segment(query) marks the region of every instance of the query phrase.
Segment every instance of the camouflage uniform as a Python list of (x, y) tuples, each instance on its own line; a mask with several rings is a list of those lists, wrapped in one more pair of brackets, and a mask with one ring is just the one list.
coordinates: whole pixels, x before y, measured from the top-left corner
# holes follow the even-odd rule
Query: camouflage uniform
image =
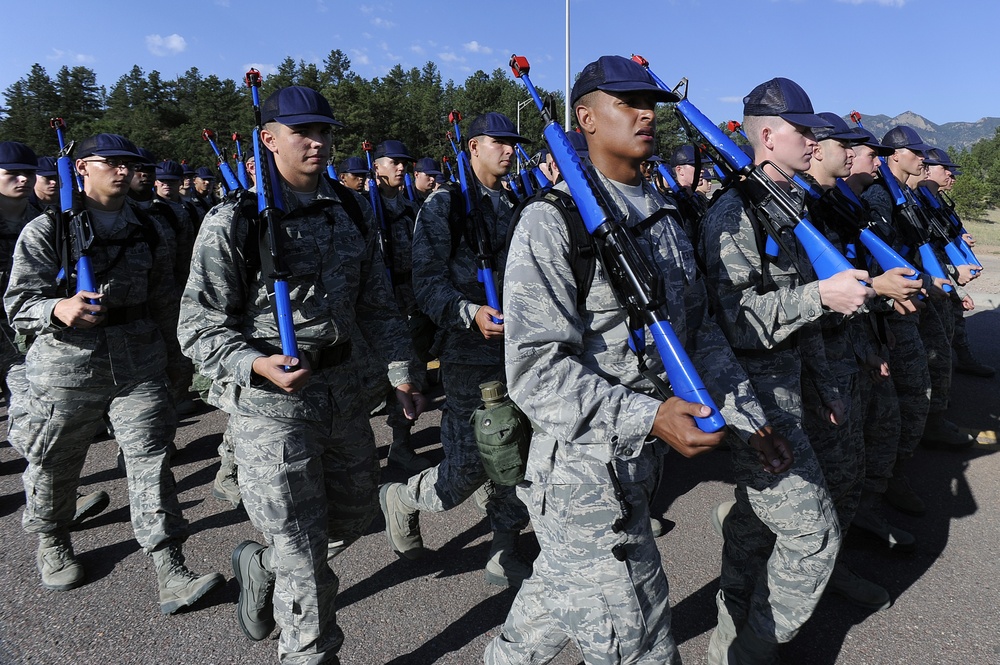
[[(410, 201), (401, 193), (392, 198), (382, 197), (382, 205), (390, 235), (391, 256), (393, 264), (391, 268), (392, 289), (399, 312), (408, 321), (419, 312), (412, 282), (412, 240), (418, 205)], [(391, 393), (387, 398), (387, 425), (391, 428), (412, 428), (414, 421), (409, 420), (403, 415), (402, 407)], [(412, 370), (417, 375), (423, 374), (415, 364)]]
[[(193, 207), (154, 196), (148, 204), (140, 204), (148, 213), (158, 218), (165, 232), (167, 245), (172, 249), (173, 273), (176, 286), (174, 297), (178, 304), (186, 282), (194, 244), (194, 227), (191, 216)], [(195, 373), (192, 361), (179, 353), (167, 369), (170, 385), (171, 396), (176, 405), (186, 399)], [(167, 334), (176, 339), (176, 323)]]
[[(820, 318), (827, 373), (805, 372), (802, 381), (804, 413), (803, 425), (810, 442), (820, 461), (828, 489), (833, 498), (843, 539), (858, 507), (865, 478), (865, 446), (863, 428), (865, 405), (862, 401), (862, 380), (859, 369), (859, 356), (862, 363), (867, 355), (866, 349), (856, 347), (867, 342), (862, 328), (866, 312), (862, 311), (851, 317), (828, 311)], [(827, 199), (809, 200), (810, 218), (827, 239), (845, 256), (847, 242), (856, 231), (848, 227), (848, 223), (828, 207)], [(839, 395), (844, 409), (845, 422), (835, 426), (819, 412), (826, 402), (821, 396), (823, 383), (833, 386)]]
[[(438, 465), (412, 476), (400, 495), (404, 502), (421, 511), (441, 512), (462, 503), (487, 481), (469, 419), (473, 411), (481, 402), (479, 383), (503, 378), (503, 346), (501, 341), (485, 339), (473, 322), (476, 312), (486, 301), (484, 286), (478, 282), (476, 255), (464, 238), (453, 238), (449, 220), (452, 202), (450, 189), (442, 188), (432, 193), (420, 208), (413, 239), (413, 281), (418, 304), (439, 328), (443, 339), (440, 352), (442, 382), (447, 396), (441, 420), (441, 440), (446, 458)], [(506, 261), (505, 241), (513, 210), (512, 202), (501, 193), (496, 210), (488, 189), (479, 184), (478, 194), (485, 224), (493, 249), (499, 291)], [(528, 522), (526, 510), (511, 488), (498, 486), (486, 506), (493, 531), (521, 531)]]
[[(698, 246), (705, 265), (716, 316), (760, 400), (769, 423), (789, 440), (795, 463), (786, 473), (776, 477), (763, 471), (752, 450), (745, 446), (732, 449), (736, 483), (736, 503), (725, 522), (720, 594), (717, 598), (720, 625), (739, 630), (747, 624), (762, 641), (783, 643), (791, 640), (811, 615), (830, 576), (840, 544), (840, 532), (831, 498), (817, 456), (802, 426), (801, 372), (803, 363), (813, 363), (812, 375), (824, 376), (825, 353), (816, 323), (823, 313), (817, 281), (802, 283), (785, 251), (762, 267), (763, 248), (738, 192), (732, 188), (717, 198), (703, 220)], [(822, 384), (824, 402), (839, 397), (838, 390)], [(789, 243), (799, 254), (799, 265), (808, 266), (796, 244)]]
[(386, 366), (393, 387), (410, 381), (407, 364), (411, 351), (385, 279), (385, 271), (375, 243), (374, 222), (370, 208), (352, 191), (365, 215), (361, 225), (351, 219), (330, 183), (321, 178), (316, 195), (306, 206), (284, 184), (282, 193), (289, 210), (280, 223), (283, 257), (291, 273), (289, 291), (300, 356), (308, 361), (313, 372), (306, 386), (289, 395), (251, 371), (254, 359), (280, 352), (280, 340), (265, 276), (248, 266), (260, 252), (256, 236), (248, 237), (250, 224), (233, 199), (213, 209), (204, 219), (195, 246), (190, 275), (182, 300), (178, 335), (184, 350), (212, 382), (210, 401), (231, 415), (227, 431), (235, 441), (241, 495), (251, 521), (267, 538), (269, 567), (275, 574), (274, 617), (281, 630), (279, 657), (283, 663), (314, 663), (334, 656), (344, 640), (336, 621), (334, 602), (338, 581), (327, 562), (328, 541), (352, 542), (364, 533), (377, 508), (378, 464), (368, 414), (381, 395)]
[[(529, 204), (513, 236), (506, 275), (507, 369), (511, 396), (530, 418), (535, 428), (524, 482), (517, 488), (529, 511), (541, 551), (530, 578), (522, 584), (500, 635), (487, 646), (485, 663), (544, 663), (552, 659), (571, 639), (579, 646), (586, 662), (671, 663), (680, 661), (670, 624), (667, 580), (650, 528), (649, 503), (667, 446), (648, 435), (662, 399), (641, 372), (627, 341), (628, 319), (599, 264), (583, 307), (577, 307), (577, 288), (568, 259), (571, 241), (565, 220), (548, 204)], [(662, 275), (670, 323), (685, 346), (744, 449), (749, 435), (764, 425), (764, 415), (722, 334), (708, 315), (704, 284), (697, 272), (693, 248), (682, 231), (675, 212), (646, 228), (638, 226), (652, 213), (669, 204), (646, 182), (627, 195), (604, 180), (648, 260)], [(613, 465), (632, 511), (624, 530), (616, 534), (612, 527), (622, 510), (614, 492), (608, 462)], [(663, 364), (647, 329), (646, 342), (651, 370), (663, 377)]]
[[(13, 258), (15, 242), (25, 225), (40, 214), (40, 210), (29, 202), (19, 220), (12, 220), (4, 217), (0, 219), (0, 287), (5, 292), (9, 282)], [(0, 321), (0, 332), (3, 338), (0, 342), (0, 388), (9, 396), (12, 391), (7, 385), (7, 376), (14, 365), (23, 363), (25, 352), (24, 340), (18, 336), (4, 316)]]
[[(27, 225), (15, 248), (13, 273), (3, 302), (14, 329), (36, 337), (26, 357), (27, 396), (11, 409), (11, 438), (29, 461), (23, 477), (27, 501), (22, 523), (28, 532), (54, 533), (67, 528), (74, 517), (77, 485), (88, 448), (107, 414), (126, 462), (132, 523), (137, 542), (148, 552), (185, 540), (187, 533), (167, 455), (175, 433), (176, 418), (168, 397), (164, 367), (180, 350), (164, 332), (177, 318), (169, 253), (160, 229), (153, 230), (154, 243), (140, 230), (145, 223), (129, 205), (124, 205), (108, 233), (95, 226), (96, 239), (90, 254), (98, 289), (105, 294), (102, 304), (110, 308), (104, 323), (91, 329), (70, 328), (55, 322), (52, 311), (65, 292), (55, 283), (61, 260), (53, 219), (44, 214)], [(101, 239), (127, 242), (115, 245), (102, 244)]]
[[(899, 442), (897, 450), (897, 460), (911, 458), (922, 436), (929, 408), (931, 389), (926, 352), (918, 328), (923, 312), (904, 316), (893, 311), (888, 314), (887, 324), (896, 342), (889, 355), (890, 372), (898, 400), (899, 410)], [(893, 217), (893, 203), (887, 188), (880, 182), (876, 182), (862, 193), (862, 197), (879, 217), (894, 224), (897, 236), (891, 244), (899, 252), (906, 243), (906, 237)], [(875, 436), (883, 440), (889, 438), (895, 429), (894, 418), (879, 422)]]

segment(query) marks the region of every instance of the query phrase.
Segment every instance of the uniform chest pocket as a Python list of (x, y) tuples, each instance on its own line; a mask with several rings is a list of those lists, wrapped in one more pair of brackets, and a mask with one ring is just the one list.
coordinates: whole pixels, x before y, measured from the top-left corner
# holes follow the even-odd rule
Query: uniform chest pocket
[(290, 224), (283, 227), (284, 234), (280, 248), (280, 257), (285, 267), (291, 274), (291, 281), (303, 284), (314, 284), (321, 271), (324, 257), (321, 249), (323, 238), (317, 238), (316, 230), (297, 224)]

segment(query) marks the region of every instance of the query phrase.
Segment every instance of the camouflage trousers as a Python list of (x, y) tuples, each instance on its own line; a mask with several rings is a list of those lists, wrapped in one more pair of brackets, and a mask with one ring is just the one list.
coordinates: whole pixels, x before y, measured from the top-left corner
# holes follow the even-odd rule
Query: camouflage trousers
[(948, 407), (952, 376), (952, 338), (954, 334), (954, 316), (952, 309), (951, 298), (944, 301), (933, 301), (928, 297), (926, 308), (920, 312), (919, 330), (925, 349), (931, 387), (929, 413), (938, 413), (946, 411)]
[(267, 565), (275, 574), (274, 617), (281, 630), (278, 650), (281, 663), (315, 663), (338, 652), (344, 636), (337, 624), (334, 601), (340, 583), (328, 563), (328, 542), (334, 540), (349, 544), (364, 534), (376, 511), (379, 472), (374, 437), (366, 411), (353, 417), (332, 416), (323, 422), (231, 414), (228, 429), (234, 443), (241, 497), (253, 526), (262, 532), (269, 546)]
[(720, 581), (724, 597), (719, 609), (728, 613), (729, 617), (720, 617), (720, 622), (731, 620), (737, 631), (747, 622), (758, 636), (770, 642), (784, 643), (792, 639), (812, 614), (831, 575), (841, 541), (835, 509), (817, 456), (802, 427), (802, 403), (799, 391), (799, 375), (752, 376), (754, 388), (769, 423), (790, 442), (794, 458), (793, 467), (777, 477), (764, 471), (753, 449), (739, 438), (730, 436), (736, 486), (735, 493), (736, 503), (723, 524), (724, 540)]
[[(905, 318), (892, 313), (887, 320), (889, 328), (895, 339), (895, 345), (890, 349), (889, 358), (890, 371), (896, 394), (899, 411), (899, 440), (896, 459), (911, 458), (923, 434), (930, 402), (931, 387), (926, 353), (915, 316), (924, 317), (922, 312)], [(894, 422), (886, 421), (877, 424), (874, 434), (879, 439), (890, 437), (894, 428)]]
[[(610, 480), (601, 484), (553, 485), (523, 483), (516, 491), (526, 505), (541, 549), (530, 577), (522, 583), (500, 634), (487, 645), (484, 662), (489, 665), (549, 663), (571, 640), (578, 646), (587, 664), (680, 664), (680, 658), (671, 629), (668, 582), (649, 525), (649, 500), (657, 478), (651, 477), (639, 483), (621, 483), (632, 512), (624, 531), (615, 534), (611, 526), (622, 514)], [(628, 558), (620, 562), (611, 551), (616, 545), (623, 545)]]
[(888, 480), (893, 476), (893, 470), (897, 457), (900, 434), (900, 406), (893, 381), (890, 378), (877, 383), (865, 373), (859, 374), (861, 386), (861, 412), (864, 416), (863, 429), (865, 441), (865, 476), (863, 491), (881, 495), (886, 492)]
[(952, 340), (952, 346), (954, 350), (971, 352), (966, 326), (965, 311), (959, 299), (955, 298), (951, 300), (952, 306), (951, 306), (954, 325), (954, 332)]
[[(442, 384), (447, 396), (441, 419), (441, 442), (446, 457), (441, 463), (409, 478), (403, 500), (421, 511), (440, 512), (448, 510), (468, 499), (478, 488), (489, 480), (483, 467), (470, 420), (473, 412), (482, 402), (480, 384), (490, 381), (505, 381), (503, 366), (461, 364), (441, 361)], [(486, 506), (493, 531), (520, 531), (528, 524), (528, 515), (524, 505), (515, 494), (514, 488), (495, 485)]]
[(858, 372), (829, 378), (838, 388), (844, 406), (845, 422), (838, 426), (831, 423), (817, 412), (823, 403), (811, 380), (803, 380), (804, 428), (818, 459), (837, 513), (842, 538), (844, 538), (858, 508), (865, 478), (865, 446), (863, 428), (864, 411), (862, 407)]
[(137, 542), (149, 553), (168, 542), (183, 542), (188, 530), (178, 500), (174, 477), (170, 468), (168, 449), (176, 430), (176, 419), (164, 381), (147, 381), (119, 386), (54, 387), (31, 384), (16, 374), (23, 382), (23, 393), (13, 401), (10, 411), (10, 440), (29, 462), (23, 476), (26, 498), (23, 526), (29, 532), (48, 533), (67, 528), (74, 517), (78, 485), (88, 449), (107, 415), (124, 457), (129, 488), (131, 520)]

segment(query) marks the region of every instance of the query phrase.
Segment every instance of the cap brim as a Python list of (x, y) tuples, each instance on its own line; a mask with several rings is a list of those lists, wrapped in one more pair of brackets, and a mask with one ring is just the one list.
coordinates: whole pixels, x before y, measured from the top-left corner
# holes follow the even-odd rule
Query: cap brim
[(7, 164), (0, 164), (0, 168), (7, 170), (16, 170), (21, 171), (28, 170), (37, 172), (38, 170), (37, 164), (17, 163), (9, 163)]
[(388, 157), (397, 160), (408, 161), (412, 162), (416, 161), (414, 158), (408, 155), (399, 153), (387, 153), (380, 156), (376, 158), (384, 157)]
[(815, 114), (803, 113), (779, 113), (779, 117), (794, 125), (811, 128), (833, 127), (822, 117)]
[(925, 143), (921, 142), (921, 143), (904, 147), (916, 152), (920, 152), (921, 154), (925, 154), (935, 147)]
[(421, 171), (417, 171), (429, 175), (435, 176), (439, 175), (443, 175), (444, 174), (440, 171), (436, 170), (425, 170)]
[(608, 92), (646, 92), (653, 93), (657, 102), (676, 102), (680, 100), (679, 96), (672, 92), (663, 89), (655, 85), (632, 81), (625, 82), (615, 82), (600, 84), (596, 89)]
[(84, 155), (80, 158), (92, 156), (111, 157), (116, 157), (120, 156), (125, 157), (132, 157), (140, 160), (144, 159), (138, 154), (124, 149), (106, 149), (102, 150), (95, 150)]
[(822, 140), (833, 139), (844, 142), (859, 144), (866, 143), (869, 139), (868, 137), (854, 130), (848, 130), (850, 131), (836, 133), (825, 136), (821, 139), (817, 136), (817, 140)]
[(288, 126), (292, 126), (317, 123), (324, 124), (328, 124), (339, 127), (344, 127), (344, 124), (328, 116), (324, 116), (316, 114), (301, 114), (299, 115), (277, 116), (269, 121), (277, 122)]
[(155, 175), (155, 179), (162, 182), (179, 181), (183, 179), (181, 176), (163, 175)]
[(499, 138), (510, 139), (517, 143), (530, 144), (531, 141), (522, 136), (521, 136), (514, 132), (496, 131), (492, 132), (484, 132), (472, 136), (468, 136), (467, 139), (470, 139), (485, 135), (494, 138)]

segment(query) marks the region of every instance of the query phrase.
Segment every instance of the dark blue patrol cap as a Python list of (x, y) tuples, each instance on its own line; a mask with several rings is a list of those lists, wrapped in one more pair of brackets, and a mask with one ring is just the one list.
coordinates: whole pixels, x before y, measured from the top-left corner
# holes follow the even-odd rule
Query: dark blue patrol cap
[(442, 172), (433, 158), (427, 157), (417, 160), (414, 166), (414, 171), (423, 173), (434, 176), (443, 174)]
[(923, 154), (931, 150), (934, 147), (924, 142), (914, 129), (904, 125), (899, 125), (886, 133), (881, 142), (884, 146), (896, 149), (907, 148), (914, 152)]
[(52, 178), (57, 175), (56, 159), (53, 157), (47, 156), (43, 156), (37, 158), (37, 168), (36, 175)]
[(214, 180), (216, 179), (214, 175), (208, 167), (200, 167), (195, 171), (196, 177), (200, 178), (204, 180)]
[(375, 159), (383, 157), (387, 157), (402, 161), (414, 161), (414, 158), (409, 154), (408, 149), (402, 141), (392, 140), (387, 140), (377, 144), (374, 154)]
[(777, 116), (794, 125), (812, 128), (827, 127), (828, 122), (814, 113), (814, 109), (808, 96), (799, 85), (787, 78), (777, 77), (755, 87), (743, 100), (745, 116)]
[(681, 165), (694, 165), (695, 161), (695, 150), (693, 145), (681, 145), (672, 152), (670, 159), (670, 166), (675, 167)]
[(867, 130), (859, 127), (858, 130), (867, 139), (860, 145), (864, 145), (873, 148), (878, 156), (886, 156), (892, 154), (896, 149), (882, 144), (878, 141), (874, 134)]
[(651, 92), (658, 102), (675, 102), (680, 99), (674, 93), (663, 90), (659, 87), (645, 68), (632, 60), (621, 56), (608, 55), (588, 64), (584, 67), (572, 88), (570, 97), (572, 106), (585, 95), (596, 90), (608, 92)]
[(749, 157), (751, 161), (755, 160), (755, 151), (752, 145), (748, 144), (743, 144), (738, 147)]
[(653, 154), (650, 158), (646, 160), (647, 162), (658, 163), (663, 163), (665, 160), (657, 154)]
[(157, 164), (156, 169), (156, 179), (164, 182), (181, 180), (185, 175), (182, 165), (172, 160), (165, 160)]
[(182, 172), (184, 178), (195, 177), (196, 173), (195, 169), (191, 165), (186, 162), (182, 162), (180, 165)]
[(710, 180), (717, 179), (715, 175), (711, 170), (707, 169), (703, 169), (700, 177), (706, 180)]
[(867, 138), (856, 128), (851, 128), (842, 117), (834, 113), (828, 112), (824, 112), (817, 115), (828, 122), (828, 127), (816, 128), (813, 133), (816, 140), (821, 140), (832, 139), (854, 144), (860, 144), (865, 142)]
[(570, 143), (576, 151), (581, 157), (589, 157), (589, 147), (587, 143), (586, 138), (582, 133), (574, 131), (566, 131), (567, 137)]
[(366, 160), (360, 157), (355, 156), (353, 157), (349, 157), (342, 161), (337, 171), (339, 173), (347, 173), (357, 175), (367, 175), (369, 171)]
[(343, 127), (343, 124), (335, 119), (328, 100), (318, 92), (305, 86), (290, 86), (278, 90), (267, 98), (261, 106), (261, 123), (276, 122), (290, 126), (314, 123), (321, 123)]
[(949, 170), (953, 170), (958, 169), (958, 165), (954, 163), (946, 151), (939, 148), (933, 148), (925, 154), (924, 165), (939, 165), (944, 167)]
[(8, 170), (27, 170), (36, 171), (38, 158), (31, 148), (21, 142), (7, 141), (5, 142), (0, 142), (0, 168)]
[(85, 158), (91, 156), (118, 157), (130, 157), (139, 158), (138, 148), (130, 141), (122, 136), (114, 134), (99, 134), (83, 140), (76, 148), (75, 153), (76, 158)]
[(447, 182), (447, 178), (445, 177), (443, 173), (435, 176), (435, 182), (439, 184), (443, 184)]
[(489, 112), (475, 118), (470, 125), (465, 138), (470, 139), (483, 135), (495, 138), (511, 139), (515, 142), (526, 144), (532, 143), (517, 133), (514, 123), (502, 113), (496, 112)]
[(140, 158), (139, 167), (142, 168), (155, 167), (157, 163), (157, 160), (152, 152), (144, 148), (139, 147), (137, 151)]

